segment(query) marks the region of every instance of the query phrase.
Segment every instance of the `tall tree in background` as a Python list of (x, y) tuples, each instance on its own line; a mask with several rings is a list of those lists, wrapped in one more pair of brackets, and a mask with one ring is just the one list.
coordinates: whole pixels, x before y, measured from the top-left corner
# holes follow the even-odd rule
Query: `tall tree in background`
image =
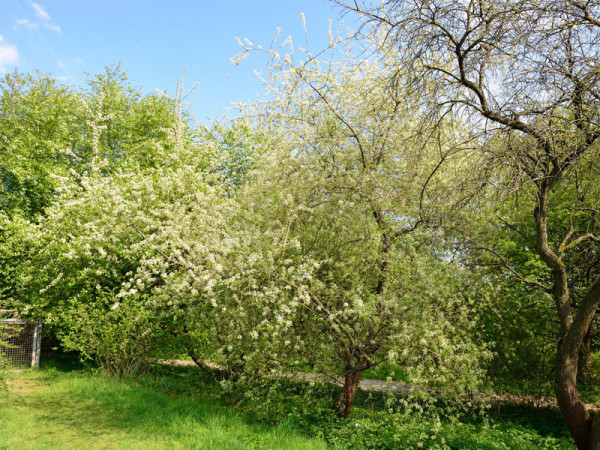
[(173, 146), (169, 135), (176, 121), (175, 102), (166, 96), (156, 93), (145, 95), (129, 83), (125, 72), (119, 66), (106, 69), (104, 73), (89, 78), (87, 88), (81, 90), (62, 85), (50, 75), (41, 73), (23, 74), (17, 72), (6, 74), (0, 81), (0, 306), (11, 307), (21, 300), (17, 287), (21, 263), (29, 264), (26, 247), (20, 237), (23, 230), (38, 223), (57, 200), (61, 189), (68, 189), (80, 184), (83, 176), (97, 170), (104, 176), (117, 171), (130, 169), (143, 170), (164, 165)]
[(74, 167), (75, 157), (64, 150), (77, 144), (82, 114), (82, 105), (73, 89), (61, 85), (50, 76), (43, 74), (21, 74), (16, 72), (4, 75), (0, 81), (0, 307), (12, 307), (12, 299), (16, 295), (16, 281), (19, 265), (22, 260), (20, 244), (14, 239), (19, 230), (39, 220), (54, 201), (59, 178), (70, 177), (70, 169)]
[(5, 75), (0, 82), (0, 213), (12, 217), (17, 215), (34, 220), (50, 205), (55, 194), (56, 177), (68, 175), (73, 158), (66, 153), (65, 149), (74, 147), (78, 140), (79, 121), (82, 115), (82, 105), (73, 89), (61, 85), (50, 76), (43, 74), (26, 74), (14, 73)]
[[(0, 81), (0, 213), (13, 217), (17, 215), (35, 221), (55, 199), (57, 187), (64, 182), (64, 177), (75, 178), (90, 170), (93, 158), (106, 160), (103, 169), (104, 174), (126, 166), (142, 168), (162, 165), (166, 152), (157, 145), (166, 142), (170, 127), (174, 124), (175, 102), (166, 96), (156, 93), (145, 95), (129, 83), (125, 72), (119, 66), (107, 68), (104, 72), (88, 79), (88, 88), (80, 90), (60, 84), (51, 75), (40, 73), (28, 74), (8, 73)], [(101, 128), (96, 147), (98, 154), (93, 155), (94, 130), (92, 123)]]
[[(557, 356), (555, 390), (561, 411), (579, 448), (599, 448), (600, 430), (592, 421), (578, 393), (577, 378), (579, 352), (600, 302), (600, 272), (598, 268), (598, 243), (600, 239), (600, 224), (597, 217), (600, 201), (597, 185), (600, 127), (600, 2), (569, 0), (501, 1), (391, 0), (374, 6), (365, 1), (342, 4), (346, 9), (360, 13), (367, 23), (374, 24), (397, 49), (399, 67), (412, 67), (416, 74), (409, 81), (434, 118), (451, 111), (465, 115), (484, 143), (494, 136), (494, 145), (482, 146), (494, 170), (494, 181), (529, 194), (521, 205), (530, 204), (536, 252), (547, 268), (546, 277), (532, 279), (516, 274), (522, 280), (539, 286), (552, 295), (563, 333)], [(579, 283), (580, 295), (572, 288), (575, 277)], [(586, 271), (585, 286), (581, 286), (582, 277), (573, 276)]]

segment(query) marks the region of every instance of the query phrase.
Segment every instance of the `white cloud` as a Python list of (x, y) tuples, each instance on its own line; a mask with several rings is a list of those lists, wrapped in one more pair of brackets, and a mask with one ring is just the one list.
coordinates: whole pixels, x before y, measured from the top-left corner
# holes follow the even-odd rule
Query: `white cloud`
[(20, 60), (20, 56), (17, 47), (9, 44), (5, 42), (3, 37), (0, 34), (0, 73), (6, 72), (6, 66), (14, 65), (18, 64)]
[(47, 24), (44, 24), (46, 28), (50, 29), (52, 31), (59, 33), (61, 32), (61, 30), (60, 26), (53, 24), (45, 23)]
[(17, 26), (21, 26), (32, 29), (32, 28), (36, 28), (40, 25), (37, 23), (29, 21), (31, 20), (25, 19), (21, 19), (17, 18), (16, 17), (15, 22)]
[(31, 4), (39, 18), (43, 20), (41, 21), (47, 22), (51, 21), (51, 19), (50, 15), (46, 12), (42, 6), (36, 3), (32, 2), (31, 3)]
[(59, 33), (61, 32), (61, 27), (54, 22), (52, 18), (40, 4), (34, 2), (30, 2), (32, 7), (34, 10), (38, 20), (30, 20), (26, 18), (19, 18), (15, 19), (15, 28), (22, 27), (32, 29), (37, 28), (41, 26), (54, 32)]

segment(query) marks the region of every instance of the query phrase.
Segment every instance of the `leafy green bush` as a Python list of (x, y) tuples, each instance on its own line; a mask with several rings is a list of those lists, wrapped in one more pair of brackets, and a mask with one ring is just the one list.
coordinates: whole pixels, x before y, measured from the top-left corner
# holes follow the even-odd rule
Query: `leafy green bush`
[(106, 374), (125, 378), (139, 375), (148, 369), (153, 353), (159, 345), (159, 329), (154, 317), (154, 313), (139, 297), (129, 297), (118, 300), (111, 296), (105, 296), (92, 303), (83, 303), (73, 304), (73, 308), (64, 312), (62, 322), (66, 327), (61, 333), (62, 342), (66, 349), (78, 351), (84, 360), (91, 360), (97, 362)]

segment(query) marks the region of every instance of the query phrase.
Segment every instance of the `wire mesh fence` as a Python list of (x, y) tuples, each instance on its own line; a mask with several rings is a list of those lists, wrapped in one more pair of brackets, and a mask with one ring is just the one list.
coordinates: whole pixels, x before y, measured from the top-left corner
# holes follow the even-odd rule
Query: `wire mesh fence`
[(13, 319), (0, 319), (0, 338), (4, 342), (0, 347), (0, 352), (12, 367), (39, 367), (41, 344), (41, 322), (24, 319), (11, 318)]

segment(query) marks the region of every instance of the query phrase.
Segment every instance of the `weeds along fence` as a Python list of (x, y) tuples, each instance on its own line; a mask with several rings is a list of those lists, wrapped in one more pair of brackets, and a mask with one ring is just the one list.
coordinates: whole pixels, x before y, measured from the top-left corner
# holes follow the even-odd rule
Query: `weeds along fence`
[(41, 348), (42, 321), (18, 318), (9, 318), (0, 320), (0, 352), (12, 367), (39, 367)]

